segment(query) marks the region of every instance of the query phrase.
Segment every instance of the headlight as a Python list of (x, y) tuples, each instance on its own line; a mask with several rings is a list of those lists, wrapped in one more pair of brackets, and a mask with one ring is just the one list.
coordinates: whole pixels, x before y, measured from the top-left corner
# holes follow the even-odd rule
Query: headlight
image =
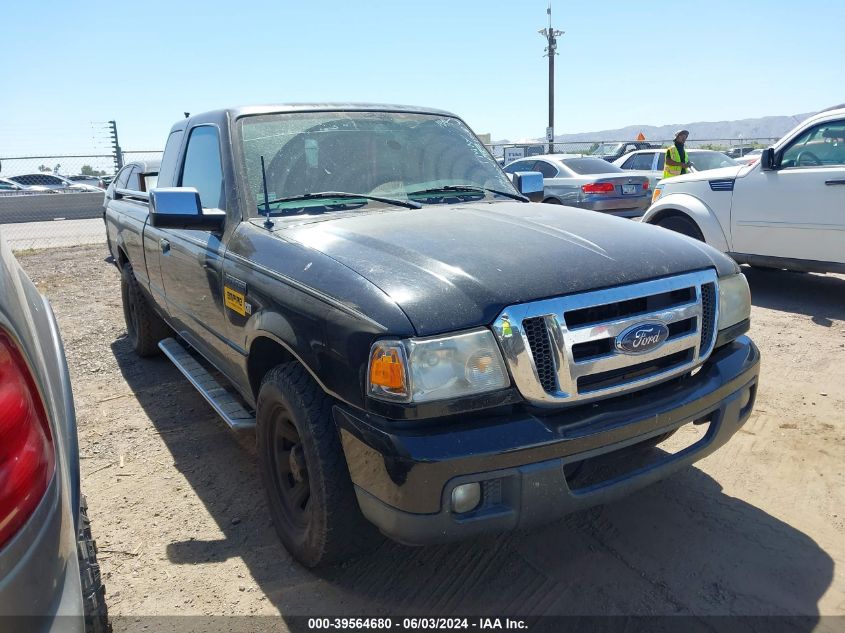
[(453, 398), (502, 389), (510, 384), (502, 357), (492, 332), (486, 328), (461, 334), (420, 339), (394, 340), (377, 341), (371, 348), (368, 371), (368, 392), (370, 396), (385, 400), (419, 403)]
[(662, 187), (658, 186), (654, 189), (652, 196), (651, 203), (653, 204), (659, 199), (662, 194)]
[(722, 330), (741, 322), (750, 318), (750, 311), (751, 303), (749, 286), (744, 275), (740, 273), (732, 276), (719, 279), (719, 299), (718, 330)]

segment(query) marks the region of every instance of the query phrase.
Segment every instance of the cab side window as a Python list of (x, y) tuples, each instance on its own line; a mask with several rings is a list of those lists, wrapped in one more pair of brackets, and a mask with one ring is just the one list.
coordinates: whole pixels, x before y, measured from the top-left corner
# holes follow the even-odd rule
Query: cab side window
[(175, 180), (174, 176), (179, 155), (179, 151), (182, 139), (184, 135), (184, 130), (175, 130), (169, 135), (161, 161), (157, 186), (165, 187), (169, 187), (173, 186)]
[(225, 209), (225, 201), (221, 158), (219, 144), (219, 137), (217, 129), (211, 126), (194, 127), (189, 137), (179, 186), (196, 188), (200, 196), (202, 207), (207, 208)]
[(820, 124), (804, 132), (797, 138), (783, 151), (780, 161), (780, 167), (786, 169), (793, 168), (812, 167), (845, 166), (845, 121), (832, 121)]

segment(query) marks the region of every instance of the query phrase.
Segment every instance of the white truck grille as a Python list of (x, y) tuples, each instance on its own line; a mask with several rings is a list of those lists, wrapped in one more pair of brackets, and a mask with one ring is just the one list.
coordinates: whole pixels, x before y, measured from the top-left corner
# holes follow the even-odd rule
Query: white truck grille
[[(712, 351), (718, 314), (718, 281), (715, 271), (707, 270), (618, 287), (511, 306), (505, 309), (496, 320), (493, 327), (517, 388), (528, 401), (538, 406), (559, 406), (563, 404), (587, 401), (640, 389), (688, 372), (706, 359)], [(627, 353), (617, 341), (631, 328), (643, 323), (659, 323), (669, 329), (665, 341), (655, 348), (644, 353)]]

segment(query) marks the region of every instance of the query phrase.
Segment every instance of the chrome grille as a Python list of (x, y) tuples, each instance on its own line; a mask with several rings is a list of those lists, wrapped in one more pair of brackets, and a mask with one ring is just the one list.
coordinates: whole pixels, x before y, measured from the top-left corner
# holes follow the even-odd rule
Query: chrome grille
[[(714, 271), (708, 270), (623, 286), (512, 306), (505, 308), (493, 326), (517, 388), (527, 400), (538, 405), (557, 406), (571, 402), (582, 402), (638, 389), (687, 372), (706, 359), (712, 350), (717, 313), (717, 279)], [(662, 323), (669, 328), (669, 337), (656, 349), (637, 355), (626, 354), (617, 348), (616, 337), (637, 324), (655, 321)]]

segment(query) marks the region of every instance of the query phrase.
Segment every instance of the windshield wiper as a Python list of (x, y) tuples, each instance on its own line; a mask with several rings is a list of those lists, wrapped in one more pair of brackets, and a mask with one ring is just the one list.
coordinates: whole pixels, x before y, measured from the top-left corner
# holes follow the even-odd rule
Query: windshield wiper
[(260, 206), (279, 203), (306, 200), (331, 198), (360, 199), (371, 200), (412, 209), (419, 209), (423, 206), (416, 202), (397, 199), (356, 193), (332, 191), (325, 191), (323, 192), (316, 192), (287, 197), (273, 199), (265, 203), (262, 202)]
[(517, 200), (525, 202), (529, 202), (528, 198), (520, 194), (489, 188), (471, 185), (446, 185), (448, 186), (437, 187), (416, 191), (410, 192), (406, 195), (415, 195), (430, 194), (445, 192), (475, 192), (482, 193), (487, 192), (508, 197)]

